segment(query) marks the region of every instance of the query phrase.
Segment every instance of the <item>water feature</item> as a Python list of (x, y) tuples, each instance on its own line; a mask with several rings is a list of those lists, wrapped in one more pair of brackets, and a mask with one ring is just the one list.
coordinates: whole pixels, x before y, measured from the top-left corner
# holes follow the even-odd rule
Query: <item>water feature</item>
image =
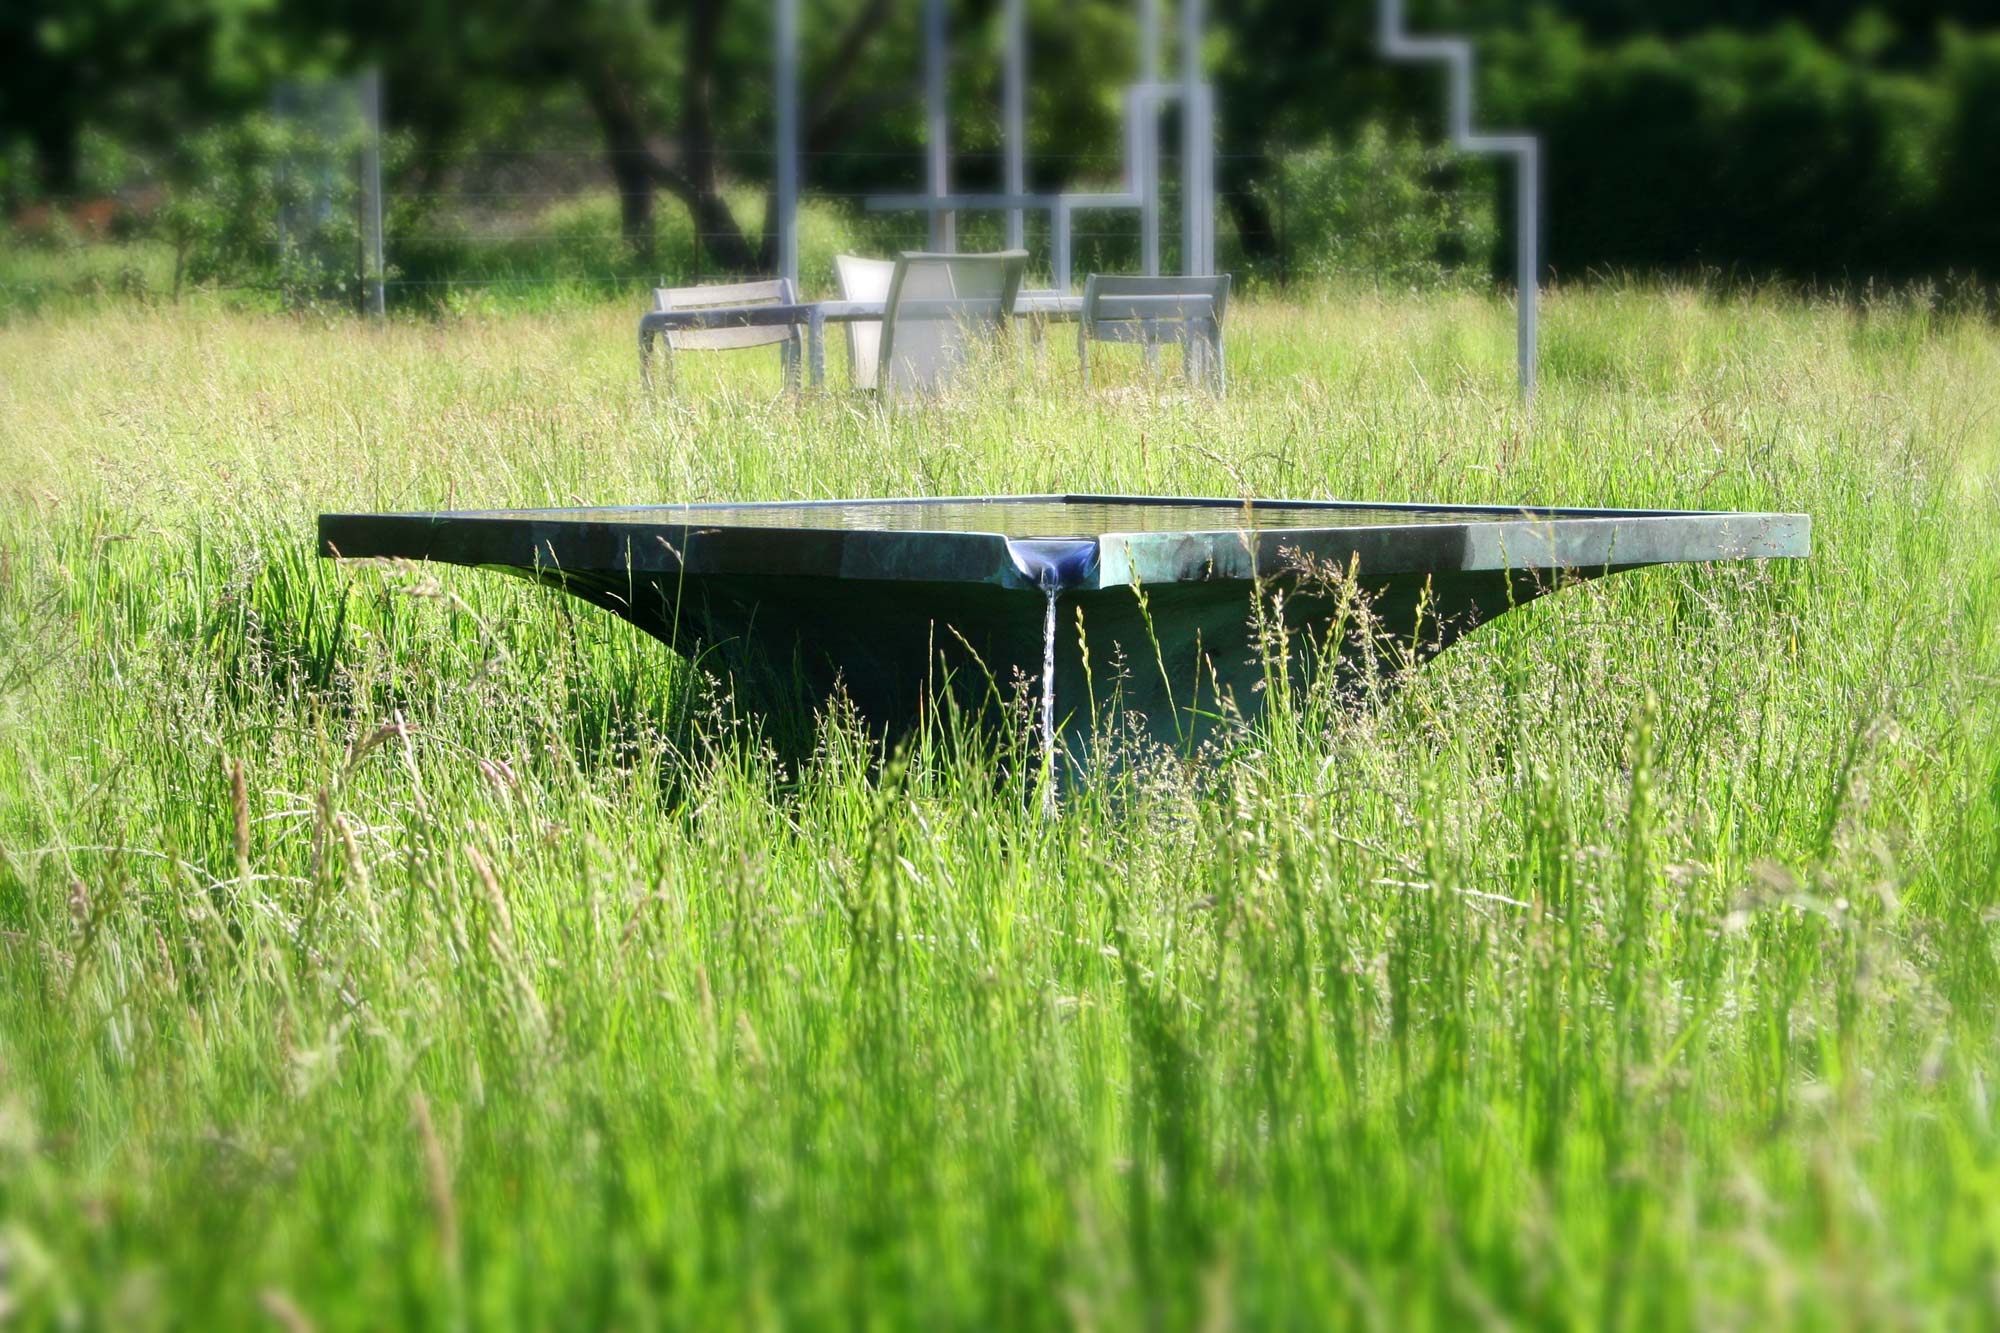
[[(321, 515), (323, 555), (428, 560), (510, 571), (590, 601), (726, 673), (743, 699), (774, 714), (810, 712), (839, 690), (883, 733), (910, 729), (944, 690), (980, 711), (1005, 700), (1014, 678), (1037, 684), (1043, 762), (1054, 779), (1059, 753), (1091, 743), (1090, 723), (1119, 707), (1164, 744), (1193, 743), (1213, 724), (1220, 694), (1250, 718), (1266, 698), (1250, 624), (1253, 599), (1278, 589), (1293, 643), (1321, 636), (1340, 608), (1310, 571), (1353, 569), (1386, 645), (1327, 644), (1326, 662), (1357, 671), (1376, 661), (1422, 661), (1486, 619), (1582, 579), (1668, 563), (1800, 558), (1810, 553), (1810, 521), (1804, 515), (1108, 496), (1033, 496)], [(1210, 697), (1192, 708), (1196, 680)]]

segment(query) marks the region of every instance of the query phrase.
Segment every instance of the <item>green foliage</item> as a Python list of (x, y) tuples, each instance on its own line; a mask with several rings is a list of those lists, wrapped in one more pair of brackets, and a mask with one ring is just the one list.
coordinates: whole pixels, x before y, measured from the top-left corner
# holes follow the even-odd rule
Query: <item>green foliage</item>
[[(2000, 241), (1994, 152), (2000, 41), (1989, 18), (1939, 0), (1694, 0), (1665, 7), (1636, 0), (1570, 0), (1558, 21), (1540, 0), (1439, 0), (1410, 9), (1415, 28), (1471, 32), (1478, 41), (1482, 119), (1533, 129), (1546, 137), (1548, 259), (1565, 278), (1609, 270), (1719, 272), (1833, 285), (1991, 272)], [(85, 200), (183, 150), (186, 130), (263, 105), (281, 81), (374, 64), (386, 73), (392, 115), (436, 162), (477, 146), (518, 147), (549, 108), (561, 108), (567, 143), (602, 142), (633, 163), (648, 144), (727, 164), (723, 189), (768, 177), (770, 8), (762, 4), (378, 5), (252, 0), (21, 0), (0, 10), (0, 206)], [(1238, 272), (1348, 272), (1376, 243), (1326, 234), (1281, 260), (1272, 189), (1281, 159), (1327, 140), (1350, 151), (1375, 122), (1440, 138), (1440, 72), (1385, 63), (1377, 49), (1371, 6), (1246, 0), (1214, 10), (1209, 56), (1220, 91), (1225, 255)], [(824, 0), (800, 26), (812, 187), (845, 195), (918, 185), (921, 142), (919, 6)], [(1031, 0), (1031, 140), (1038, 187), (1107, 185), (1118, 144), (1116, 85), (1132, 70), (1132, 6)], [(998, 7), (956, 11), (952, 122), (962, 184), (996, 186)], [(233, 271), (231, 203), (192, 199), (179, 231)], [(288, 271), (244, 279), (339, 297), (324, 263), (302, 244)], [(1081, 235), (1078, 267), (1128, 267), (1136, 249), (1128, 235)], [(596, 285), (649, 265), (579, 257), (567, 239), (553, 267)], [(0, 294), (10, 307), (43, 299), (40, 287)], [(526, 271), (533, 257), (506, 253), (507, 273)], [(239, 194), (255, 186), (239, 179), (212, 186)], [(662, 188), (663, 215), (684, 206)], [(401, 182), (436, 187), (429, 170)], [(1406, 280), (1392, 253), (1387, 281)]]
[(1979, 267), (1989, 279), (2000, 266), (2000, 158), (2000, 33), (1971, 34), (1947, 28), (1942, 66), (1945, 96), (1936, 219), (1941, 253), (1960, 263)]
[(175, 163), (176, 184), (170, 187), (158, 218), (159, 231), (175, 253), (173, 296), (178, 299), (185, 283), (264, 287), (279, 292), (290, 306), (355, 299), (359, 228), (356, 214), (355, 141), (256, 115), (230, 127), (191, 136)]
[(1258, 188), (1265, 209), (1281, 229), (1290, 277), (1378, 284), (1394, 287), (1426, 287), (1484, 276), (1492, 264), (1497, 232), (1490, 172), (1477, 162), (1421, 139), (1413, 130), (1396, 135), (1372, 121), (1345, 144), (1332, 142), (1313, 150), (1287, 154), (1275, 162), (1271, 179)]
[[(1894, 299), (1857, 307), (1611, 285), (1551, 293), (1543, 393), (1532, 416), (1513, 405), (1511, 311), (1492, 293), (1343, 291), (1312, 305), (1247, 300), (1231, 310), (1231, 397), (1218, 403), (1147, 378), (1135, 350), (1085, 393), (1060, 339), (945, 402), (885, 414), (837, 394), (784, 398), (771, 351), (685, 358), (672, 398), (640, 394), (625, 301), (518, 318), (353, 326), (202, 308), (88, 311), (0, 327), (0, 1281), (15, 1325), (34, 1328), (1467, 1328), (1977, 1327), (1995, 1322), (2000, 1143), (1992, 1131), (2000, 941), (2000, 448), (1992, 405), (2000, 343), (1989, 323)], [(1279, 681), (1271, 718), (1198, 766), (1144, 761), (1044, 818), (1009, 749), (934, 732), (892, 759), (835, 716), (804, 769), (783, 772), (688, 667), (608, 614), (489, 572), (315, 560), (310, 516), (333, 509), (1071, 489), (1807, 510), (1811, 561), (1626, 572), (1505, 615), (1358, 713)]]
[[(399, 211), (396, 221), (407, 229), (391, 250), (398, 284), (391, 288), (392, 303), (413, 308), (473, 309), (602, 300), (606, 293), (688, 282), (717, 271), (714, 255), (695, 253), (693, 228), (686, 211), (672, 207), (657, 214), (648, 260), (640, 258), (622, 235), (617, 200), (612, 194), (595, 190), (498, 223), (493, 220)], [(800, 267), (809, 293), (831, 293), (834, 254), (869, 250), (866, 229), (874, 219), (816, 201), (806, 201), (799, 217)], [(745, 189), (732, 192), (730, 203), (739, 223), (755, 235), (763, 220), (764, 200), (760, 193)]]
[(1491, 120), (1531, 125), (1546, 138), (1547, 258), (1558, 273), (1574, 276), (1613, 268), (1652, 272), (1704, 268), (1754, 278), (1777, 276), (1836, 283), (1983, 269), (1990, 280), (1993, 253), (1991, 103), (2000, 38), (1952, 35), (1930, 74), (1878, 66), (1791, 25), (1756, 34), (1717, 30), (1676, 42), (1640, 37), (1612, 47), (1588, 47), (1576, 26), (1542, 20), (1526, 34), (1494, 41)]

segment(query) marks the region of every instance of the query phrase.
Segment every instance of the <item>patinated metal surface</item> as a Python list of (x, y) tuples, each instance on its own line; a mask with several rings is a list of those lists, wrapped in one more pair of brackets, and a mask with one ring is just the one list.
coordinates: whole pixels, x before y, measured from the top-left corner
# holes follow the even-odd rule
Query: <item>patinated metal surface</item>
[[(1182, 742), (1204, 733), (1219, 712), (1254, 713), (1263, 696), (1256, 624), (1275, 608), (1300, 649), (1294, 680), (1337, 658), (1349, 669), (1365, 659), (1423, 660), (1478, 623), (1572, 581), (1656, 564), (1806, 557), (1811, 527), (1805, 515), (1173, 499), (1161, 497), (1033, 496), (320, 516), (320, 551), (329, 557), (425, 560), (504, 570), (563, 589), (623, 617), (683, 653), (702, 653), (763, 707), (810, 710), (838, 689), (882, 729), (905, 729), (943, 689), (972, 704), (1037, 697), (1047, 595), (1058, 596), (1057, 695), (1065, 730), (1077, 737), (1115, 708), (1142, 715), (1154, 737)], [(1337, 589), (1310, 571), (1350, 573), (1371, 609), (1374, 630), (1327, 637), (1341, 605)]]

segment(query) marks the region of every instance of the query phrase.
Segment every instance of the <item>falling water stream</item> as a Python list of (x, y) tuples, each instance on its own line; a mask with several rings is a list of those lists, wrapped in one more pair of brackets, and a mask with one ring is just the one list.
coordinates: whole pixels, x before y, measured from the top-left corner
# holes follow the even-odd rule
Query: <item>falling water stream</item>
[(1062, 538), (1058, 539), (1010, 539), (1008, 545), (1015, 567), (1045, 594), (1041, 691), (1039, 717), (1045, 816), (1054, 817), (1058, 810), (1058, 761), (1060, 738), (1056, 708), (1056, 676), (1058, 616), (1060, 595), (1067, 589), (1087, 587), (1098, 571), (1098, 543), (1089, 539)]
[(1057, 812), (1055, 759), (1058, 745), (1055, 709), (1057, 609), (1060, 589), (1052, 579), (1046, 586), (1047, 597), (1044, 624), (1044, 652), (1040, 714), (1044, 767), (1044, 815), (1052, 819)]

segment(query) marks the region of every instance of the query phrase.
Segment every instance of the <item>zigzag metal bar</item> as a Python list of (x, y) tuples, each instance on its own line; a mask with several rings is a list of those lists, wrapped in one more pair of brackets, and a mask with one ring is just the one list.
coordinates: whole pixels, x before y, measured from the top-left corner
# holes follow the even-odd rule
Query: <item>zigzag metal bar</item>
[(1412, 37), (1404, 29), (1403, 0), (1380, 0), (1378, 35), (1383, 55), (1397, 61), (1443, 63), (1448, 69), (1447, 115), (1452, 143), (1466, 151), (1516, 158), (1517, 266), (1517, 348), (1520, 391), (1524, 402), (1533, 402), (1536, 377), (1539, 209), (1539, 140), (1533, 135), (1480, 133), (1473, 128), (1473, 51), (1471, 41), (1462, 38)]
[[(999, 192), (955, 192), (950, 188), (944, 91), (946, 0), (926, 0), (924, 13), (927, 122), (927, 185), (923, 193), (865, 195), (863, 206), (871, 210), (921, 212), (928, 216), (933, 248), (951, 249), (957, 211), (1004, 210), (1010, 239), (1022, 237), (1025, 211), (1048, 211), (1051, 216), (1051, 262), (1056, 290), (1071, 291), (1071, 215), (1088, 209), (1140, 210), (1144, 272), (1157, 276), (1160, 266), (1160, 203), (1158, 115), (1163, 104), (1183, 103), (1183, 198), (1199, 202), (1184, 208), (1183, 269), (1190, 275), (1213, 275), (1215, 246), (1213, 136), (1214, 102), (1212, 86), (1199, 75), (1204, 13), (1203, 0), (1182, 0), (1181, 31), (1182, 79), (1161, 82), (1159, 0), (1140, 0), (1141, 78), (1126, 87), (1124, 189), (1114, 192), (1040, 193), (1026, 189), (1024, 107), (1026, 68), (1025, 29), (1027, 0), (1006, 0), (1007, 62), (1002, 76), (1006, 188)], [(776, 0), (782, 6), (799, 0)]]

